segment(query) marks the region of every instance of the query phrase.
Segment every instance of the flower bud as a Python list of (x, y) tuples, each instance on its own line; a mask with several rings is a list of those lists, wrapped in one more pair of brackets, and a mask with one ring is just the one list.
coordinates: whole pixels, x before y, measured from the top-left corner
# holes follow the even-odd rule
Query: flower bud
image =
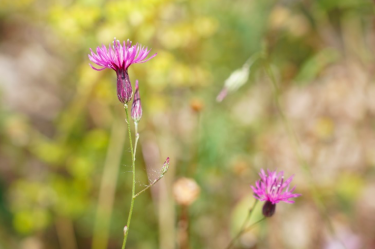
[(167, 157), (167, 159), (165, 161), (161, 170), (161, 176), (163, 176), (167, 171), (169, 167), (169, 157)]
[(123, 231), (124, 233), (124, 237), (126, 234), (128, 229), (127, 225), (125, 225)]
[(203, 102), (199, 99), (193, 99), (190, 103), (190, 105), (191, 109), (197, 113), (199, 113), (204, 107), (204, 106)]
[(137, 122), (141, 119), (142, 115), (142, 109), (140, 97), (138, 84), (138, 80), (136, 80), (135, 85), (135, 92), (133, 101), (131, 111), (131, 116), (134, 121)]
[(117, 93), (119, 101), (125, 104), (126, 103), (130, 101), (132, 97), (132, 87), (130, 81), (129, 76), (126, 70), (125, 70), (120, 69), (116, 71), (117, 77)]
[(276, 205), (269, 201), (266, 201), (263, 207), (262, 212), (265, 217), (269, 217), (273, 216), (274, 212), (275, 214)]
[(250, 72), (250, 69), (252, 65), (258, 57), (258, 55), (253, 55), (243, 64), (242, 68), (236, 70), (232, 72), (230, 76), (225, 81), (224, 86), (220, 93), (219, 94), (216, 99), (219, 103), (220, 102), (226, 97), (228, 93), (236, 91), (238, 89), (245, 84), (248, 80)]

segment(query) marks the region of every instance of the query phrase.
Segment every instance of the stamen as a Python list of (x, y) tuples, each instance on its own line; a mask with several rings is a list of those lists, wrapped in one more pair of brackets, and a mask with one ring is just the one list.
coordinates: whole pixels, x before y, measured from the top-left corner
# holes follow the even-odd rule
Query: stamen
[(283, 185), (284, 177), (283, 175), (281, 181), (280, 185), (282, 186)]

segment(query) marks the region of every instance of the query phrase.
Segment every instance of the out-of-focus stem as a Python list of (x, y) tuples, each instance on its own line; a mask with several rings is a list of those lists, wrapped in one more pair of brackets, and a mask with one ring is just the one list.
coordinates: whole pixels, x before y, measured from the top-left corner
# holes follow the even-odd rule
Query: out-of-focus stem
[(103, 170), (99, 194), (97, 211), (95, 220), (94, 233), (92, 245), (92, 249), (103, 249), (107, 248), (110, 220), (113, 206), (114, 198), (117, 182), (119, 168), (121, 161), (122, 152), (124, 144), (126, 134), (124, 129), (122, 129), (122, 122), (119, 120), (115, 120), (112, 127), (110, 140), (107, 152)]
[(250, 219), (254, 209), (255, 209), (256, 203), (257, 205), (258, 200), (256, 199), (252, 207), (249, 211), (247, 216), (244, 221), (244, 222), (241, 227), (241, 228), (235, 237), (234, 237), (226, 248), (228, 249), (232, 247), (235, 241), (242, 235), (245, 230), (246, 225)]
[(56, 230), (59, 243), (61, 249), (78, 249), (75, 237), (74, 229), (73, 225), (72, 220), (64, 217), (58, 217), (55, 224), (56, 226)]
[[(124, 104), (124, 108), (126, 113), (126, 122), (128, 127), (129, 139), (131, 152), (132, 158), (132, 171), (133, 175), (132, 186), (132, 195), (130, 208), (128, 218), (127, 224), (127, 228), (125, 232), (122, 248), (123, 249), (125, 249), (127, 238), (130, 228), (131, 219), (134, 205), (134, 203), (135, 197), (134, 199), (135, 191), (135, 154), (133, 150), (132, 140), (131, 133), (130, 125), (129, 120), (128, 109), (128, 105), (126, 104)], [(139, 138), (136, 138), (136, 142), (137, 140)]]
[(181, 208), (181, 213), (180, 218), (178, 224), (178, 230), (179, 248), (182, 249), (188, 249), (189, 247), (189, 232), (188, 234), (189, 226), (189, 220), (188, 209), (189, 207), (185, 205), (182, 205)]
[(266, 219), (268, 217), (263, 217), (263, 218), (250, 225), (250, 226), (243, 230), (242, 229), (242, 233), (239, 235), (241, 235), (246, 232), (250, 231), (253, 227), (254, 226), (259, 223)]
[(275, 77), (269, 65), (266, 65), (266, 71), (272, 83), (272, 85), (274, 89), (275, 103), (283, 122), (286, 129), (289, 134), (289, 136), (293, 138), (294, 148), (297, 154), (298, 160), (301, 162), (304, 169), (309, 175), (311, 178), (311, 174), (310, 169), (308, 166), (308, 164), (305, 159), (304, 159), (300, 150), (300, 143), (298, 138), (294, 131), (294, 129), (292, 128), (282, 110), (281, 105), (279, 99), (280, 91), (277, 84)]
[[(263, 218), (252, 224), (248, 227), (242, 230), (237, 236), (237, 238), (241, 236), (244, 233), (249, 231), (257, 224), (261, 222), (267, 218), (268, 217), (263, 217)], [(231, 248), (233, 244), (231, 244), (225, 249), (229, 249)]]
[(150, 184), (142, 190), (138, 192), (138, 193), (133, 196), (133, 198), (135, 198), (148, 189), (154, 185), (161, 179), (162, 179), (163, 176), (160, 176), (159, 178), (155, 180)]
[(257, 205), (258, 201), (258, 199), (255, 199), (255, 201), (251, 209), (250, 209), (246, 218), (244, 221), (243, 225), (241, 227), (240, 232), (245, 229), (246, 226), (249, 221), (250, 221), (251, 217), (256, 205)]

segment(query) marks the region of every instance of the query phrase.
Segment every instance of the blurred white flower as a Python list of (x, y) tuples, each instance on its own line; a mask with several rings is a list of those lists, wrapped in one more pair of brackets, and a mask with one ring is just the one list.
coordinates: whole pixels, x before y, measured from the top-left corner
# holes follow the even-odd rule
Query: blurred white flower
[(245, 63), (241, 68), (234, 71), (231, 74), (225, 81), (224, 86), (220, 93), (218, 95), (216, 99), (219, 103), (220, 102), (226, 97), (228, 93), (236, 91), (238, 89), (246, 83), (249, 77), (250, 69), (251, 66), (255, 60), (256, 60), (257, 56), (251, 56)]

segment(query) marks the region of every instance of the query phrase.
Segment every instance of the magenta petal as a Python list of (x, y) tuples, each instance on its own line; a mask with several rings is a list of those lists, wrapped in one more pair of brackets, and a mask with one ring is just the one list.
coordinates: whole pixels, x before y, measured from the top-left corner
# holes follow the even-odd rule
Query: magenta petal
[[(156, 54), (147, 59), (146, 58), (151, 50), (149, 50), (139, 44), (132, 46), (132, 42), (128, 40), (122, 43), (118, 40), (114, 39), (112, 44), (109, 44), (108, 48), (103, 44), (97, 47), (95, 53), (90, 47), (90, 54), (88, 54), (88, 57), (91, 62), (101, 67), (97, 68), (90, 64), (89, 63), (90, 67), (97, 71), (105, 70), (103, 69), (108, 68), (115, 70), (117, 75), (117, 88), (118, 96), (119, 100), (123, 103), (127, 103), (131, 98), (132, 93), (132, 89), (131, 85), (127, 71), (128, 67), (136, 63), (144, 63), (158, 55)], [(140, 100), (139, 103), (140, 106)], [(139, 115), (139, 109), (138, 112)]]
[(107, 68), (103, 67), (105, 68), (99, 68), (99, 69), (94, 67), (90, 64), (88, 65), (92, 66), (90, 67), (97, 71), (101, 71)]
[(262, 201), (268, 201), (273, 204), (276, 204), (282, 201), (289, 203), (295, 203), (291, 198), (295, 198), (301, 195), (293, 193), (295, 186), (290, 191), (290, 184), (293, 178), (293, 175), (284, 182), (284, 171), (279, 171), (281, 172), (267, 170), (267, 174), (262, 168), (259, 175), (262, 180), (256, 181), (255, 186), (251, 186), (252, 189), (256, 198)]
[(140, 61), (141, 62), (136, 62), (139, 63), (143, 63), (148, 61), (155, 57), (157, 54), (156, 52), (155, 54), (148, 58), (148, 59)]
[(102, 67), (104, 67), (99, 69), (93, 67), (93, 69), (98, 70), (102, 70), (105, 68), (111, 68), (117, 71), (121, 69), (126, 71), (129, 66), (135, 63), (143, 63), (148, 61), (156, 56), (158, 54), (155, 54), (150, 57), (146, 59), (146, 58), (151, 50), (149, 50), (139, 44), (133, 46), (131, 41), (125, 41), (121, 44), (118, 40), (114, 39), (112, 43), (113, 44), (109, 44), (108, 48), (103, 44), (96, 48), (96, 54), (90, 47), (89, 59), (94, 63)]

